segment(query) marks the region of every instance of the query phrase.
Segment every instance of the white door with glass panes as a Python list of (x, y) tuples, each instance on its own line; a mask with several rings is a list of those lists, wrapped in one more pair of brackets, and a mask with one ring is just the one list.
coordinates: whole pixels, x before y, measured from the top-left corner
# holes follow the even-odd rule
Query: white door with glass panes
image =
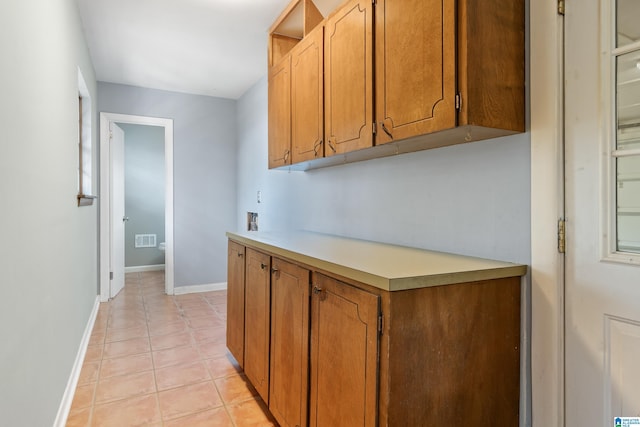
[(595, 0), (567, 2), (565, 17), (565, 176), (567, 231), (565, 301), (565, 414), (567, 427), (615, 426), (614, 417), (640, 417), (640, 0)]

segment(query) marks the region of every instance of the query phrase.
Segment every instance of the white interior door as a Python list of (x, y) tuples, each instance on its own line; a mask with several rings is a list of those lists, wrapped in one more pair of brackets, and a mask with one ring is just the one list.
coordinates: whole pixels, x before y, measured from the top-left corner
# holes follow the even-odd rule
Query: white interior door
[[(636, 0), (568, 2), (565, 17), (565, 134), (567, 242), (566, 258), (565, 319), (565, 414), (567, 427), (615, 426), (614, 417), (640, 417), (640, 270), (640, 246), (635, 249), (627, 243), (638, 235), (640, 228), (629, 233), (627, 219), (640, 219), (640, 136), (634, 144), (623, 147), (619, 141), (624, 129), (640, 129), (640, 24), (640, 3)], [(617, 17), (631, 20), (626, 29)], [(624, 174), (630, 174), (631, 179), (623, 182)]]
[(111, 174), (110, 197), (111, 214), (110, 217), (111, 231), (110, 236), (111, 242), (110, 267), (112, 274), (110, 285), (109, 297), (112, 298), (118, 294), (124, 286), (125, 252), (124, 242), (126, 218), (125, 213), (124, 142), (124, 132), (115, 122), (110, 122), (110, 152)]

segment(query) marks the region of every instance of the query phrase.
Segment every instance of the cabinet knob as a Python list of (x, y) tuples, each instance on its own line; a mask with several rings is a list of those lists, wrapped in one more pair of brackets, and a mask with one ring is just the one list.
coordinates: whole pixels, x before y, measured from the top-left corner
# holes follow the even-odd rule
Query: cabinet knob
[(238, 252), (237, 256), (240, 258), (243, 257), (244, 254), (239, 252)]
[(266, 269), (267, 267), (267, 265), (263, 263), (260, 264), (262, 270)]
[(319, 295), (322, 291), (322, 289), (316, 286), (314, 286), (313, 289), (313, 294), (315, 295)]

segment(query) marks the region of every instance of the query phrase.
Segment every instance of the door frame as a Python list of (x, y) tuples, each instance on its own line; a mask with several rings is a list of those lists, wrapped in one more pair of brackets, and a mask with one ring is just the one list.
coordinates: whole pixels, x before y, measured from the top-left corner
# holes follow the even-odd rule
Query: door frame
[(110, 122), (164, 127), (165, 170), (165, 294), (174, 295), (174, 200), (173, 167), (173, 119), (100, 112), (100, 219), (99, 223), (100, 229), (100, 261), (99, 274), (100, 302), (107, 302), (109, 297), (111, 238), (110, 215), (111, 209), (109, 196), (110, 192), (111, 169), (109, 151), (110, 147), (109, 128)]
[(529, 61), (530, 79), (529, 92), (530, 106), (531, 156), (531, 316), (531, 389), (532, 427), (565, 426), (565, 293), (564, 254), (559, 254), (557, 244), (558, 220), (564, 218), (564, 17), (558, 13), (558, 0), (541, 0), (529, 2), (529, 33), (529, 53), (528, 58), (536, 58)]

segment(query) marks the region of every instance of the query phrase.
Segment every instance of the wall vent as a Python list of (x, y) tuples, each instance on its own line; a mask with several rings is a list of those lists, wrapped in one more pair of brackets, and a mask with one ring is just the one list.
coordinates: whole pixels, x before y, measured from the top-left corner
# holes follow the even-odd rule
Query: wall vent
[(135, 248), (152, 248), (157, 246), (157, 234), (135, 234)]

